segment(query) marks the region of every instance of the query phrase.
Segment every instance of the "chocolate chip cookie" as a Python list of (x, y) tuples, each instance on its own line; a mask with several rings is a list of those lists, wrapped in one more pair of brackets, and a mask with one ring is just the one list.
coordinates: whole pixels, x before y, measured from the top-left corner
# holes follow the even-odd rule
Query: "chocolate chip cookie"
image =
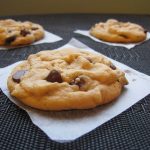
[(58, 110), (81, 109), (87, 109), (96, 107), (96, 106), (108, 103), (116, 99), (120, 95), (122, 90), (124, 86), (128, 83), (123, 72), (114, 65), (106, 58), (100, 54), (96, 54), (78, 49), (64, 49), (60, 50), (51, 50), (38, 52), (37, 54), (30, 55), (27, 60), (26, 60), (14, 68), (11, 74), (8, 79), (8, 87), (10, 94), (25, 104), (29, 106), (43, 110)]
[(33, 23), (28, 21), (23, 22), (17, 21), (11, 19), (7, 19), (5, 20), (0, 20), (0, 46), (12, 46), (27, 45), (39, 40), (43, 38), (44, 36), (44, 29), (38, 24)]
[(134, 23), (128, 22), (120, 22), (114, 19), (110, 19), (105, 22), (101, 22), (97, 24), (90, 29), (90, 34), (95, 37), (104, 41), (118, 43), (135, 43), (143, 41), (146, 39), (146, 33), (147, 31), (141, 26)]

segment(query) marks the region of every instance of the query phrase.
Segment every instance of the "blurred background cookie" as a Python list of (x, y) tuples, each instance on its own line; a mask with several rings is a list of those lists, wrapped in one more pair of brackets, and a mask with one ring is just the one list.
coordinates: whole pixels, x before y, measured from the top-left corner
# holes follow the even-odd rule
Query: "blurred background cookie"
[(143, 41), (146, 39), (146, 33), (147, 31), (141, 26), (137, 24), (129, 22), (120, 22), (114, 19), (109, 19), (105, 22), (101, 22), (97, 24), (90, 29), (90, 34), (95, 37), (101, 40), (109, 42), (120, 43), (135, 43)]
[(44, 36), (44, 30), (42, 26), (38, 24), (33, 23), (28, 21), (23, 22), (17, 21), (11, 19), (8, 19), (4, 20), (0, 20), (0, 46), (12, 46), (27, 45), (39, 40), (43, 38)]

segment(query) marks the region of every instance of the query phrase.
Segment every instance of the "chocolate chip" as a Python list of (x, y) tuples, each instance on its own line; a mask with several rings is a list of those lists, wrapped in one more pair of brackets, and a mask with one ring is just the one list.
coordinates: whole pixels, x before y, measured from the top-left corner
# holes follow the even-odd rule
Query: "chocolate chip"
[(46, 80), (50, 82), (55, 82), (62, 83), (63, 81), (60, 73), (56, 70), (52, 70), (47, 77)]
[(10, 45), (13, 41), (16, 41), (14, 40), (18, 37), (15, 35), (13, 36), (9, 36), (11, 37), (6, 38), (5, 43), (6, 45)]
[(85, 80), (82, 78), (78, 77), (69, 83), (71, 84), (69, 85), (78, 85), (79, 87), (80, 89), (82, 85), (83, 86), (85, 84)]
[(31, 33), (27, 30), (24, 29), (20, 31), (20, 34), (25, 37), (27, 35)]
[(144, 32), (145, 33), (149, 32), (145, 29)]
[(116, 70), (116, 66), (112, 64), (110, 66), (111, 69)]
[(20, 70), (18, 71), (14, 74), (12, 76), (13, 81), (17, 83), (19, 83), (21, 78), (27, 71), (28, 70)]
[(124, 37), (122, 38), (128, 39), (128, 36), (127, 36), (123, 34), (119, 34), (119, 36)]
[(38, 30), (38, 28), (37, 27), (33, 27), (30, 29), (34, 30)]
[(87, 60), (91, 63), (92, 63), (92, 59), (88, 57), (86, 57)]

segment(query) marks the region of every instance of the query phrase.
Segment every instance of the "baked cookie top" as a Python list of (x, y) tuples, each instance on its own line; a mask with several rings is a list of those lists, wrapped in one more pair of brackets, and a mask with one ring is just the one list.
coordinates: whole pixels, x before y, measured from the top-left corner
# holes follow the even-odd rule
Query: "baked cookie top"
[(0, 20), (0, 46), (12, 46), (27, 45), (39, 40), (43, 38), (44, 36), (44, 31), (42, 27), (38, 24), (33, 23), (28, 21), (23, 22), (17, 21), (11, 19), (8, 19), (4, 20)]
[(96, 54), (78, 49), (64, 49), (62, 50), (42, 51), (36, 54), (30, 55), (27, 60), (26, 60), (13, 69), (11, 74), (8, 79), (8, 87), (10, 94), (27, 105), (36, 108), (44, 110), (58, 110), (81, 109), (87, 109), (96, 107), (96, 106), (104, 104), (116, 99), (121, 93), (123, 86), (127, 84), (127, 81), (124, 73), (115, 66), (106, 58), (100, 54)]
[(114, 19), (109, 19), (105, 22), (101, 22), (97, 24), (90, 29), (90, 34), (95, 37), (102, 40), (110, 42), (121, 43), (135, 43), (143, 41), (146, 39), (146, 33), (147, 31), (141, 26), (134, 23), (128, 22), (120, 22)]

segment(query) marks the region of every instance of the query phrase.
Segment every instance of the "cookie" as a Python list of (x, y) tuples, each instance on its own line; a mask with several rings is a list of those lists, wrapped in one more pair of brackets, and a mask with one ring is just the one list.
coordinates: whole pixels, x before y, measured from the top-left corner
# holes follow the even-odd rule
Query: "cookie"
[(23, 22), (17, 21), (11, 19), (8, 19), (4, 20), (0, 20), (0, 46), (12, 46), (27, 45), (39, 40), (43, 38), (44, 36), (44, 31), (43, 27), (38, 24), (33, 23), (28, 21)]
[(15, 97), (20, 101), (29, 106), (43, 110), (59, 110), (82, 109), (87, 109), (96, 107), (96, 106), (108, 103), (116, 99), (120, 95), (122, 90), (124, 86), (128, 83), (125, 77), (125, 74), (115, 66), (106, 58), (100, 54), (96, 54), (78, 49), (64, 49), (62, 50), (42, 51), (35, 54), (29, 56), (28, 59), (24, 61), (20, 64), (14, 68), (11, 74), (8, 79), (8, 88), (11, 95)]
[(90, 34), (95, 37), (101, 40), (109, 42), (120, 43), (135, 43), (143, 41), (146, 39), (146, 33), (147, 31), (141, 26), (134, 23), (128, 22), (120, 22), (114, 19), (110, 19), (105, 22), (101, 22), (97, 24), (90, 29)]

